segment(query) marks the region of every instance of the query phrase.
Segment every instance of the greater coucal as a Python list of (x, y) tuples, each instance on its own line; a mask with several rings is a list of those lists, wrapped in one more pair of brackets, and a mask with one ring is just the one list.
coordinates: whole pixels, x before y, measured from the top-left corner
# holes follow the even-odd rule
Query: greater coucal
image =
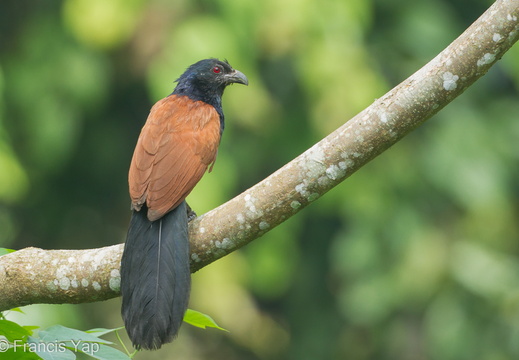
[(228, 62), (215, 59), (206, 59), (191, 65), (177, 80), (178, 84), (172, 94), (156, 103), (152, 108), (138, 139), (129, 170), (129, 188), (132, 204), (132, 215), (122, 258), (121, 275), (122, 314), (127, 331), (135, 349), (157, 349), (174, 338), (178, 331), (188, 304), (191, 280), (190, 276), (187, 204), (185, 198), (207, 170), (211, 170), (216, 158), (217, 151), (224, 128), (224, 117), (221, 100), (225, 87), (233, 83), (249, 84), (246, 76), (230, 66)]

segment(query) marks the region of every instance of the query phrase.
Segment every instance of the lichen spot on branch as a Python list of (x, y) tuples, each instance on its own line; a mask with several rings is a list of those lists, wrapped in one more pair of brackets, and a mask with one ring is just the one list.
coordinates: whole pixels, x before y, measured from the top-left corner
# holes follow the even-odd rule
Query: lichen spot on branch
[(118, 269), (112, 269), (110, 273), (109, 286), (111, 290), (116, 292), (120, 291), (120, 284), (121, 280), (120, 273)]
[(479, 59), (478, 58), (477, 65), (479, 67), (485, 65), (491, 64), (496, 58), (496, 55), (494, 54), (489, 53), (485, 53), (483, 57)]
[(446, 72), (442, 75), (443, 81), (443, 88), (448, 91), (456, 90), (457, 86), (457, 82), (460, 76), (456, 75), (455, 75), (450, 72)]

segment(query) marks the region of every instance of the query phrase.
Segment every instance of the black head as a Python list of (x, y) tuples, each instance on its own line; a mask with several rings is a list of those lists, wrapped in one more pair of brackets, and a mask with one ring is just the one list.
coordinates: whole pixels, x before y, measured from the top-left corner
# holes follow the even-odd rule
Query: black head
[(221, 97), (226, 86), (234, 83), (238, 83), (248, 85), (248, 79), (244, 74), (237, 70), (233, 69), (227, 61), (221, 61), (217, 59), (206, 59), (197, 62), (189, 67), (177, 80), (178, 84), (173, 93), (180, 95), (186, 95), (195, 100), (201, 100), (215, 106), (221, 107)]

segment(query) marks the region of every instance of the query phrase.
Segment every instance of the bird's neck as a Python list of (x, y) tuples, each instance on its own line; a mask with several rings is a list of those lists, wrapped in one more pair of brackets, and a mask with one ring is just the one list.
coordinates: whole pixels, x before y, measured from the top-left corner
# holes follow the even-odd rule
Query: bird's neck
[(224, 120), (224, 116), (222, 106), (222, 102), (223, 88), (211, 89), (202, 88), (193, 86), (189, 84), (179, 83), (176, 87), (172, 94), (180, 96), (186, 96), (195, 101), (201, 101), (213, 106), (218, 113), (220, 118), (220, 135), (222, 135), (225, 125)]

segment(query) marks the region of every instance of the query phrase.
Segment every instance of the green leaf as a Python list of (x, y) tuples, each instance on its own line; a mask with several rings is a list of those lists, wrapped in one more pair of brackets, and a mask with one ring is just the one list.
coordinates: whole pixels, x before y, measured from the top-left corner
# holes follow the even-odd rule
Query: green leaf
[(75, 329), (68, 328), (60, 325), (56, 325), (44, 330), (38, 331), (38, 337), (29, 336), (29, 341), (28, 348), (33, 351), (44, 360), (72, 360), (76, 359), (75, 353), (82, 353), (100, 360), (129, 360), (128, 356), (122, 352), (114, 348), (106, 345), (112, 343), (106, 340), (100, 339), (99, 336), (118, 330), (119, 329), (92, 329), (85, 332)]
[(18, 308), (13, 308), (7, 311), (13, 311), (18, 312), (24, 314), (25, 314), (21, 309), (17, 307)]
[(0, 335), (5, 336), (8, 340), (12, 342), (16, 340), (24, 339), (32, 333), (28, 330), (14, 322), (7, 320), (0, 320)]
[(194, 310), (188, 309), (185, 314), (183, 320), (187, 323), (194, 326), (205, 329), (208, 327), (215, 328), (224, 331), (229, 331), (217, 325), (217, 324), (210, 316)]
[(85, 331), (85, 332), (94, 336), (99, 337), (107, 334), (113, 332), (123, 329), (125, 328), (123, 327), (117, 327), (119, 328), (108, 329), (102, 328), (98, 328), (92, 329)]
[(39, 329), (39, 326), (21, 326), (28, 331), (30, 335), (33, 335), (34, 331), (34, 330)]
[(80, 342), (92, 342), (106, 344), (112, 344), (112, 342), (105, 340), (93, 335), (86, 332), (75, 329), (68, 328), (60, 325), (55, 325), (45, 330), (39, 331), (39, 335), (40, 339), (46, 342), (51, 342), (55, 341), (62, 342), (66, 342), (68, 347), (71, 342), (73, 341), (77, 343)]
[(127, 355), (120, 351), (110, 346), (105, 345), (97, 343), (81, 343), (76, 347), (76, 351), (83, 353), (92, 357), (96, 359), (103, 360), (128, 360), (130, 359)]
[(0, 355), (2, 359), (23, 360), (39, 360), (43, 359), (36, 354), (31, 352), (30, 352), (28, 348), (24, 351), (24, 347), (17, 347), (16, 349), (12, 348), (6, 351), (0, 353), (2, 354)]
[(76, 355), (65, 346), (65, 344), (57, 341), (53, 341), (51, 342), (45, 341), (40, 338), (30, 336), (28, 339), (27, 349), (38, 355), (41, 359), (46, 360), (76, 360)]
[(8, 254), (16, 251), (16, 250), (4, 248), (0, 248), (0, 256)]

